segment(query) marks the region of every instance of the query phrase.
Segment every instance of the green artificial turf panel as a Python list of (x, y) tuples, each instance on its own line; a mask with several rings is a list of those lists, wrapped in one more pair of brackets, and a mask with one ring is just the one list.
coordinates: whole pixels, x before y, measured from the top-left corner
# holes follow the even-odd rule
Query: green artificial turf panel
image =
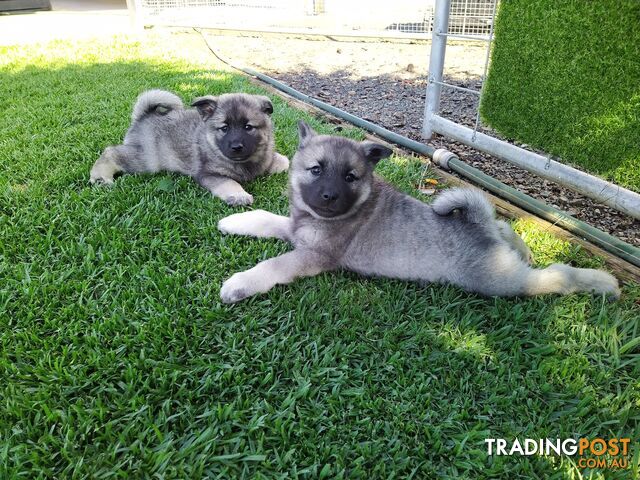
[[(230, 208), (185, 177), (174, 175), (123, 175), (111, 189), (88, 186), (89, 169), (104, 147), (122, 141), (135, 97), (148, 87), (174, 90), (185, 99), (233, 90), (260, 91), (245, 79), (229, 72), (211, 71), (205, 60), (189, 62), (177, 39), (163, 44), (122, 39), (107, 43), (56, 43), (40, 48), (0, 48), (0, 478), (152, 478), (175, 479), (224, 478), (579, 478), (571, 458), (487, 457), (485, 437), (638, 437), (640, 400), (640, 286), (628, 283), (620, 303), (586, 295), (507, 300), (482, 298), (449, 286), (426, 286), (385, 279), (364, 279), (349, 273), (331, 273), (274, 288), (272, 292), (232, 306), (221, 305), (218, 294), (222, 280), (288, 248), (283, 242), (219, 235), (216, 221), (239, 209)], [(603, 262), (521, 220), (515, 226), (533, 247), (539, 265), (559, 261), (599, 267)], [(327, 134), (334, 129), (272, 97), (278, 150), (290, 156), (297, 145), (295, 122), (302, 117)], [(248, 186), (257, 207), (286, 214), (286, 174), (259, 179)], [(413, 195), (423, 169), (415, 158), (395, 157), (380, 164), (379, 173)], [(587, 478), (600, 478), (602, 472), (584, 472)], [(359, 130), (339, 133), (361, 138)], [(612, 476), (628, 479), (628, 470)]]
[(606, 178), (640, 193), (640, 2), (636, 0), (505, 0), (500, 2), (491, 65), (480, 110), (486, 122), (501, 134), (559, 157), (561, 161)]

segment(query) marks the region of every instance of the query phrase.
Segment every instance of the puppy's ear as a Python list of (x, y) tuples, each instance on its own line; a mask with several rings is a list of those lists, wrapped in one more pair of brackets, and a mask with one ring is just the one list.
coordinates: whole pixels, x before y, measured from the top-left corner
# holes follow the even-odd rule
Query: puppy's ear
[(317, 135), (315, 131), (305, 122), (301, 120), (298, 121), (299, 145), (300, 148), (304, 147), (309, 141), (312, 138)]
[(206, 120), (212, 116), (215, 111), (217, 107), (217, 97), (209, 96), (205, 96), (203, 97), (198, 97), (192, 102), (191, 106), (196, 107), (198, 111), (204, 120)]
[(271, 101), (268, 97), (264, 96), (258, 96), (258, 100), (260, 104), (261, 111), (266, 114), (271, 115), (273, 112), (273, 105)]
[(361, 144), (364, 154), (365, 158), (371, 162), (375, 165), (381, 160), (390, 156), (394, 152), (386, 146), (380, 144), (368, 141), (362, 141)]

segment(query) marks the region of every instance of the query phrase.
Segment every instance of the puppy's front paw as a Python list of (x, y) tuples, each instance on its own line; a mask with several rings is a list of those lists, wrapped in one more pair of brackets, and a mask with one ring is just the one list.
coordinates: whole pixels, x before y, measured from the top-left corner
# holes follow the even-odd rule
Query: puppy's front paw
[(251, 212), (245, 212), (241, 213), (233, 214), (223, 218), (218, 221), (218, 230), (225, 234), (244, 234), (247, 226), (246, 214)]
[(238, 193), (231, 194), (227, 196), (223, 199), (228, 205), (233, 206), (251, 205), (253, 202), (253, 196), (246, 192), (236, 192)]
[(96, 161), (92, 167), (90, 173), (90, 184), (99, 184), (112, 185), (114, 182), (114, 175), (120, 170), (114, 163), (104, 159), (104, 157), (102, 157)]
[(235, 303), (251, 296), (255, 293), (252, 288), (251, 283), (245, 271), (235, 274), (223, 283), (220, 292), (220, 296), (223, 303)]
[(272, 174), (273, 173), (278, 173), (288, 171), (290, 162), (288, 158), (278, 153), (274, 153), (274, 160), (270, 170)]

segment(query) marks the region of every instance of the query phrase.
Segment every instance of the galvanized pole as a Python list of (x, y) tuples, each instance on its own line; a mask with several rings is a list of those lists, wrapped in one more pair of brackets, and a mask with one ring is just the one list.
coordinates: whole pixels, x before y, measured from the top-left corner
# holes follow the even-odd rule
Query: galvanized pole
[(142, 32), (144, 29), (144, 24), (142, 16), (142, 11), (141, 0), (126, 0), (127, 7), (129, 12), (130, 21), (132, 29), (138, 32)]
[(439, 111), (440, 96), (445, 56), (450, 6), (451, 0), (436, 0), (434, 12), (434, 19), (428, 76), (422, 134), (425, 139), (430, 139), (433, 133), (431, 121), (433, 116)]

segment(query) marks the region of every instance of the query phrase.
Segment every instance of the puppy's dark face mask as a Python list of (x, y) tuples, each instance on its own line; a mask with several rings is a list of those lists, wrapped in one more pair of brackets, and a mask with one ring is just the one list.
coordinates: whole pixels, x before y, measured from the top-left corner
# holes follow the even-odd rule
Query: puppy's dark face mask
[(265, 130), (271, 128), (269, 117), (273, 112), (273, 106), (268, 98), (260, 96), (252, 96), (241, 94), (234, 94), (218, 97), (202, 97), (191, 104), (197, 108), (210, 131), (210, 135), (214, 140), (216, 145), (223, 155), (232, 161), (241, 163), (249, 159), (268, 136)]
[(305, 122), (299, 122), (299, 131), (300, 143), (293, 162), (292, 180), (308, 210), (317, 218), (333, 219), (345, 216), (354, 211), (367, 199), (370, 193), (373, 171), (377, 162), (391, 154), (391, 150), (382, 145), (371, 142), (357, 142), (341, 137), (317, 135)]

